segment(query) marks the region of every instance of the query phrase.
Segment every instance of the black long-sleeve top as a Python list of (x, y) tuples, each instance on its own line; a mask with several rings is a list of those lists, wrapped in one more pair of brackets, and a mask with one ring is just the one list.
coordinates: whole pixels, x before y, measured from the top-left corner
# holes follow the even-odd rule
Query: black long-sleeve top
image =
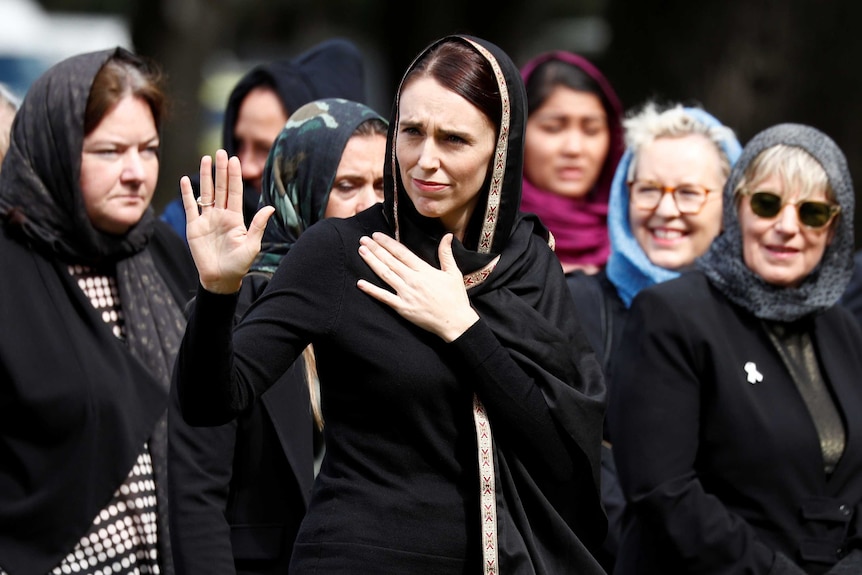
[[(519, 461), (536, 470), (537, 484), (558, 488), (550, 498), (569, 509), (579, 507), (579, 499), (598, 501), (593, 482), (577, 496), (568, 491), (593, 473), (581, 457), (599, 444), (575, 450), (537, 381), (499, 340), (483, 318), (451, 344), (401, 318), (394, 310), (361, 292), (355, 285), (359, 277), (381, 284), (358, 254), (359, 237), (389, 228), (381, 210), (373, 209), (348, 220), (325, 220), (308, 229), (283, 261), (267, 289), (232, 335), (231, 327), (236, 297), (201, 291), (179, 355), (177, 372), (184, 416), (191, 424), (220, 424), (244, 409), (287, 369), (308, 343), (314, 343), (318, 361), (327, 453), (313, 491), (311, 504), (294, 548), (291, 572), (448, 573), (478, 572), (481, 560), (478, 456), (472, 406), (474, 392), (484, 401), (498, 446), (518, 454)], [(547, 345), (565, 348), (573, 343), (560, 340), (562, 333), (547, 333)], [(597, 401), (587, 399), (583, 410), (585, 425), (592, 425), (585, 416)], [(565, 294), (565, 279), (557, 270), (559, 294)], [(558, 553), (580, 556), (574, 547)], [(595, 525), (600, 540), (605, 526)], [(515, 546), (531, 548), (532, 540)]]

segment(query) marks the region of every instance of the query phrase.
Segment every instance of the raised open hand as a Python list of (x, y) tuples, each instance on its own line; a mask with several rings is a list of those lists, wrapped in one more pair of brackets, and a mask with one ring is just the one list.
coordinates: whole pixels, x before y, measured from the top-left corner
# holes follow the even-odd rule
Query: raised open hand
[(361, 237), (359, 252), (362, 258), (381, 279), (394, 289), (394, 293), (376, 286), (365, 280), (358, 280), (357, 285), (362, 291), (393, 308), (403, 317), (418, 326), (439, 336), (448, 343), (456, 339), (478, 320), (479, 316), (470, 304), (462, 275), (452, 255), (452, 234), (447, 234), (441, 241), (438, 251), (442, 269), (438, 270), (414, 254), (406, 247), (387, 235), (377, 232), (371, 237)]
[(209, 291), (216, 293), (233, 293), (239, 290), (242, 280), (259, 251), (264, 230), (268, 219), (275, 210), (270, 206), (264, 207), (256, 214), (247, 231), (245, 227), (242, 209), (243, 186), (239, 159), (233, 156), (229, 160), (225, 150), (217, 150), (215, 162), (215, 182), (213, 177), (211, 156), (204, 156), (200, 161), (200, 196), (196, 201), (189, 177), (185, 176), (180, 180), (181, 194), (187, 222), (187, 240), (199, 274), (201, 285)]

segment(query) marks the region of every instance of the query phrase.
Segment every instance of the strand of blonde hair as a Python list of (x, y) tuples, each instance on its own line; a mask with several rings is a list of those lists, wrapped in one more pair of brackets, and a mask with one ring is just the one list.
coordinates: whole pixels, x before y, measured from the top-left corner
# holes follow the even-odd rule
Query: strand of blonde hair
[(320, 399), (319, 386), (319, 380), (316, 365), (316, 358), (312, 345), (308, 345), (303, 352), (303, 358), (305, 366), (305, 372), (310, 398), (310, 403), (315, 426), (319, 431), (323, 431), (324, 423)]

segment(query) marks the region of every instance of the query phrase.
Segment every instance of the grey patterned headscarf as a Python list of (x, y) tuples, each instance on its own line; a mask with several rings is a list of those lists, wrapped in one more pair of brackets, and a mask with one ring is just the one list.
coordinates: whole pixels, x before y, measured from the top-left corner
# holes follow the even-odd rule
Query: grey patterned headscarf
[(139, 222), (122, 235), (111, 235), (96, 229), (88, 216), (79, 184), (86, 104), (96, 75), (109, 59), (123, 57), (125, 50), (118, 48), (70, 57), (54, 66), (33, 84), (19, 111), (4, 169), (0, 178), (0, 218), (7, 220), (24, 242), (60, 261), (98, 266), (115, 262), (120, 295), (124, 310), (130, 351), (148, 367), (155, 378), (167, 391), (174, 358), (184, 331), (184, 318), (146, 248), (153, 233), (155, 217), (151, 207), (146, 210)]
[[(724, 191), (723, 233), (713, 243), (708, 252), (697, 261), (697, 266), (703, 270), (713, 285), (734, 302), (762, 319), (787, 322), (794, 321), (809, 314), (827, 309), (837, 303), (850, 279), (853, 265), (854, 234), (853, 229), (854, 191), (845, 156), (833, 140), (815, 128), (797, 124), (780, 124), (757, 134), (745, 147), (726, 184)], [(762, 151), (779, 144), (798, 147), (812, 155), (823, 166), (842, 212), (835, 225), (835, 235), (818, 265), (798, 287), (781, 287), (767, 283), (748, 268), (743, 261), (742, 238), (736, 205), (733, 194), (747, 167)]]
[(305, 104), (292, 114), (271, 148), (263, 174), (260, 206), (275, 206), (275, 213), (269, 220), (264, 234), (261, 252), (253, 264), (251, 270), (273, 273), (281, 260), (306, 228), (324, 217), (330, 193), (344, 148), (358, 126), (368, 120), (376, 119), (388, 124), (384, 118), (365, 105), (344, 99), (324, 99)]
[[(2, 298), (34, 298), (45, 303), (46, 316), (3, 319), (8, 341), (16, 330), (29, 330), (50, 343), (40, 351), (46, 360), (34, 361), (35, 355), (2, 354), (0, 403), (7, 414), (14, 410), (25, 424), (3, 422), (0, 500), (0, 557), (9, 572), (47, 573), (72, 547), (132, 468), (145, 443), (157, 454), (174, 360), (184, 332), (185, 317), (169, 286), (169, 270), (161, 271), (150, 248), (157, 224), (151, 207), (124, 235), (107, 234), (96, 228), (88, 216), (80, 183), (86, 105), (97, 75), (108, 59), (135, 60), (132, 54), (119, 48), (71, 56), (47, 70), (29, 89), (13, 125), (10, 148), (0, 172), (0, 222), (11, 240), (2, 242), (6, 254), (13, 241), (43, 256), (24, 268), (6, 271), (29, 289), (24, 293), (2, 292)], [(54, 300), (72, 281), (59, 263), (92, 265), (105, 274), (115, 269), (127, 334), (127, 346), (117, 343), (106, 324), (77, 303), (81, 296), (68, 291), (69, 302)], [(49, 402), (36, 397), (64, 397), (71, 389), (87, 393), (86, 411), (72, 405), (64, 417), (45, 417)], [(75, 346), (59, 348), (48, 331), (82, 336)], [(153, 461), (161, 511), (162, 459), (156, 456)], [(50, 310), (77, 310), (77, 315), (50, 320)], [(72, 349), (87, 349), (93, 354), (74, 358)], [(47, 264), (55, 266), (57, 277), (46, 277)], [(179, 271), (181, 261), (160, 260)], [(25, 386), (36, 380), (44, 386), (33, 390)], [(30, 376), (22, 382), (13, 375), (25, 372)], [(65, 470), (59, 482), (56, 470)], [(12, 397), (12, 406), (2, 403)]]

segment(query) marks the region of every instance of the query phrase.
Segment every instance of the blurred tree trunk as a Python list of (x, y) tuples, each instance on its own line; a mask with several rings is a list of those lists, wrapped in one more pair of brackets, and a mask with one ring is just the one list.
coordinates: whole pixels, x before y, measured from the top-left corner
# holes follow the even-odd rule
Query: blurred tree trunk
[(532, 35), (539, 21), (539, 12), (524, 6), (523, 0), (499, 0), (493, 4), (493, 10), (489, 10), (489, 4), (448, 0), (436, 2), (432, 5), (420, 2), (387, 2), (388, 7), (381, 22), (380, 38), (388, 57), (388, 67), (391, 71), (396, 84), (391, 91), (392, 95), (406, 69), (419, 52), (436, 39), (452, 34), (467, 34), (483, 38), (496, 44), (514, 59), (525, 38)]
[(134, 0), (130, 16), (133, 42), (138, 53), (154, 59), (161, 65), (166, 77), (166, 87), (170, 103), (169, 114), (163, 126), (160, 177), (154, 205), (158, 212), (165, 203), (178, 196), (180, 176), (197, 172), (200, 159), (198, 151), (199, 139), (204, 123), (203, 113), (198, 98), (205, 63), (215, 50), (223, 46), (219, 38), (232, 36), (233, 6), (228, 0)]

